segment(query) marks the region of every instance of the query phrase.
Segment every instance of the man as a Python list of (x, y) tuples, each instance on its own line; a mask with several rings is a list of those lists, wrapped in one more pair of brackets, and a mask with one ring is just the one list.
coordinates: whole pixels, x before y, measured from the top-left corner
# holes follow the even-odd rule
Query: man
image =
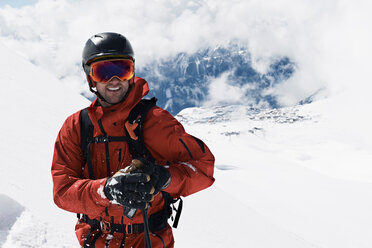
[[(186, 133), (181, 124), (166, 111), (154, 105), (144, 103), (155, 102), (140, 100), (150, 91), (145, 80), (134, 75), (134, 55), (130, 42), (123, 36), (116, 33), (103, 33), (92, 36), (86, 43), (83, 52), (83, 66), (90, 89), (98, 96), (89, 107), (68, 117), (62, 127), (56, 140), (52, 168), (54, 202), (61, 208), (81, 215), (75, 229), (80, 245), (86, 247), (145, 247), (147, 226), (150, 232), (150, 240), (152, 247), (174, 247), (174, 241), (171, 227), (166, 223), (169, 216), (169, 199), (175, 199), (181, 196), (186, 196), (206, 188), (213, 184), (214, 158), (207, 146), (200, 140)], [(89, 118), (91, 125), (86, 124)], [(144, 112), (144, 106), (149, 106)]]

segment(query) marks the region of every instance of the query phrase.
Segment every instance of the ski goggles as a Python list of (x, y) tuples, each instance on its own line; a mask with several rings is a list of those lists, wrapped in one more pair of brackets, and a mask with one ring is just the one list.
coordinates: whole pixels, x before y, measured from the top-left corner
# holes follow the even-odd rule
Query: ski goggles
[(90, 71), (89, 75), (93, 81), (102, 83), (106, 83), (114, 77), (118, 78), (122, 81), (126, 81), (130, 79), (134, 76), (134, 62), (130, 59), (113, 59), (111, 60), (106, 60), (95, 62), (90, 65)]

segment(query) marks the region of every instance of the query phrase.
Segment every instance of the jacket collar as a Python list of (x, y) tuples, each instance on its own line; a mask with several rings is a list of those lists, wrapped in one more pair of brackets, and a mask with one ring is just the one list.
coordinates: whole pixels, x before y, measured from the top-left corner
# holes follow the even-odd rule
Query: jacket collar
[(104, 115), (108, 115), (112, 121), (126, 120), (130, 112), (133, 108), (142, 98), (148, 94), (149, 90), (148, 83), (142, 78), (136, 76), (134, 84), (132, 84), (130, 91), (127, 96), (125, 100), (122, 102), (106, 108), (103, 107), (98, 104), (98, 98), (95, 99), (88, 108), (88, 112), (92, 113), (91, 119), (93, 123), (97, 123), (98, 120), (103, 118)]

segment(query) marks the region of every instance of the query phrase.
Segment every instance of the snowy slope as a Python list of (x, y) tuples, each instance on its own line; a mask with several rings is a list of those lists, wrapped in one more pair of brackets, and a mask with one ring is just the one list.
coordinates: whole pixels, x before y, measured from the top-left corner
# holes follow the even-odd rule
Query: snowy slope
[[(188, 132), (204, 140), (216, 156), (216, 183), (209, 189), (184, 199), (184, 207), (179, 227), (175, 232), (176, 247), (244, 247), (267, 248), (275, 247), (298, 248), (318, 247), (337, 248), (360, 248), (369, 247), (372, 241), (372, 203), (371, 136), (365, 123), (351, 130), (353, 123), (340, 121), (340, 115), (328, 115), (335, 103), (329, 100), (305, 106), (263, 111), (242, 106), (231, 106), (208, 108), (192, 108), (184, 110), (177, 116)], [(0, 43), (0, 52), (7, 59), (0, 62), (2, 86), (0, 96), (3, 101), (2, 118), (0, 125), (0, 245), (5, 248), (30, 247), (78, 247), (74, 232), (75, 215), (59, 209), (53, 203), (50, 170), (54, 141), (60, 127), (67, 116), (88, 104), (87, 100), (63, 87), (54, 76), (33, 65)]]
[[(341, 107), (340, 100), (336, 98), (298, 107), (261, 111), (241, 106), (218, 107), (207, 109), (186, 109), (177, 116), (184, 123), (187, 130), (194, 135), (203, 137), (216, 156), (216, 182), (214, 190), (225, 192), (224, 196), (229, 196), (228, 203), (224, 202), (225, 208), (220, 209), (218, 216), (223, 213), (233, 218), (227, 218), (225, 224), (237, 227), (238, 231), (247, 230), (239, 236), (233, 247), (303, 247), (280, 241), (272, 246), (260, 239), (273, 240), (272, 233), (278, 234), (281, 230), (281, 237), (292, 237), (302, 241), (302, 245), (309, 245), (313, 247), (370, 247), (372, 240), (372, 214), (370, 210), (372, 206), (372, 170), (371, 166), (372, 158), (372, 136), (366, 123), (360, 122), (360, 119), (371, 122), (370, 118), (365, 118), (354, 109), (354, 115), (345, 109), (336, 109), (335, 105)], [(276, 232), (265, 232), (259, 229), (263, 223), (268, 223), (265, 228), (276, 226)], [(247, 216), (247, 213), (254, 213), (265, 218), (266, 222)], [(245, 206), (240, 217), (235, 211), (235, 206)], [(216, 218), (209, 211), (205, 220)], [(245, 245), (253, 242), (253, 246)], [(218, 230), (222, 230), (217, 226), (213, 225)], [(343, 121), (337, 119), (343, 117)]]
[[(63, 87), (56, 78), (45, 71), (36, 67), (27, 61), (23, 57), (12, 51), (0, 43), (0, 52), (3, 58), (0, 63), (0, 72), (1, 87), (0, 96), (2, 100), (0, 132), (1, 139), (0, 148), (0, 211), (0, 244), (4, 242), (7, 229), (14, 222), (16, 217), (21, 215), (10, 241), (3, 247), (23, 247), (26, 243), (33, 247), (42, 247), (42, 243), (51, 248), (57, 243), (63, 243), (73, 239), (73, 232), (66, 235), (60, 235), (68, 220), (70, 215), (64, 214), (54, 206), (52, 198), (52, 187), (50, 171), (54, 141), (58, 131), (67, 115), (90, 103), (84, 98)], [(22, 231), (22, 237), (17, 234)], [(54, 229), (50, 228), (57, 223)]]

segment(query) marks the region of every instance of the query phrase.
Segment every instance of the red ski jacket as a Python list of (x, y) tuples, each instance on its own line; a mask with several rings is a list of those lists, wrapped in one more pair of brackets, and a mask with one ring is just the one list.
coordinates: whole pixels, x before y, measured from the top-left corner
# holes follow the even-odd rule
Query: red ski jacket
[[(53, 190), (54, 200), (59, 207), (70, 212), (85, 214), (91, 219), (103, 220), (109, 222), (128, 225), (143, 223), (141, 212), (139, 209), (132, 220), (123, 216), (123, 207), (112, 203), (104, 196), (103, 189), (107, 179), (107, 174), (105, 144), (101, 143), (93, 144), (91, 149), (93, 169), (96, 180), (89, 179), (88, 166), (82, 166), (83, 157), (80, 142), (80, 130), (79, 111), (68, 117), (64, 123), (56, 139), (51, 172), (54, 186)], [(198, 139), (186, 133), (182, 125), (168, 112), (156, 106), (149, 110), (145, 120), (143, 130), (144, 144), (159, 165), (168, 164), (171, 177), (171, 183), (165, 190), (173, 197), (186, 196), (206, 188), (213, 184), (214, 157), (206, 145)], [(97, 98), (88, 108), (88, 113), (94, 127), (94, 137), (102, 135), (98, 124), (98, 120), (102, 121), (103, 126), (108, 136), (124, 136), (124, 124), (131, 110), (149, 91), (147, 82), (141, 78), (137, 78), (132, 86), (125, 101), (107, 108), (97, 105)], [(128, 166), (132, 159), (127, 142), (109, 142), (110, 175)], [(172, 231), (169, 226), (155, 235), (151, 235), (152, 247), (173, 247), (174, 241)], [(96, 247), (104, 247), (108, 242), (110, 247), (118, 247), (123, 237), (123, 233), (102, 234), (96, 241)], [(143, 233), (137, 234), (127, 234), (125, 247), (143, 247)], [(76, 234), (82, 246), (91, 226), (80, 220), (76, 226)], [(162, 194), (157, 194), (149, 210), (149, 216), (163, 209), (164, 201)]]

